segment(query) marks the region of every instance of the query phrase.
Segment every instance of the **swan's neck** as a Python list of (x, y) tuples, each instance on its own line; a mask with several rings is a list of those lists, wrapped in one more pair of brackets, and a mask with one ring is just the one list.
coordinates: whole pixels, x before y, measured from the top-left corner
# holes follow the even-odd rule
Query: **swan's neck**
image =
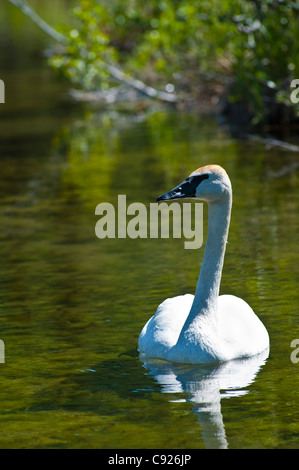
[(200, 273), (192, 306), (187, 320), (184, 326), (185, 328), (199, 315), (217, 315), (217, 299), (219, 295), (220, 284), (227, 239), (229, 227), (232, 201), (232, 197), (229, 193), (226, 200), (221, 202), (210, 202), (208, 206), (208, 233), (204, 256)]

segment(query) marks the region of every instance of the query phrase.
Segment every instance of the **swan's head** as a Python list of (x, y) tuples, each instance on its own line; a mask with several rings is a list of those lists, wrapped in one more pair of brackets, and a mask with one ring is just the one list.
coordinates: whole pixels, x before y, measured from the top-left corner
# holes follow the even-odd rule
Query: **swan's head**
[(184, 198), (195, 198), (209, 202), (224, 201), (231, 197), (231, 192), (232, 192), (230, 180), (225, 170), (218, 165), (207, 165), (192, 172), (183, 182), (173, 189), (157, 198), (157, 201), (161, 201)]

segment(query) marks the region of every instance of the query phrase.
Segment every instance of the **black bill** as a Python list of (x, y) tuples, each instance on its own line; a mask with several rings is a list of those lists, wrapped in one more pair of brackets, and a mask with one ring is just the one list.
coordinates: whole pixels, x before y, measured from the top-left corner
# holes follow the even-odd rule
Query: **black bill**
[(201, 175), (196, 175), (190, 176), (179, 185), (173, 189), (168, 192), (163, 194), (156, 199), (156, 201), (160, 201), (176, 199), (185, 198), (190, 198), (195, 197), (197, 187), (203, 180), (209, 178), (209, 174), (205, 174)]

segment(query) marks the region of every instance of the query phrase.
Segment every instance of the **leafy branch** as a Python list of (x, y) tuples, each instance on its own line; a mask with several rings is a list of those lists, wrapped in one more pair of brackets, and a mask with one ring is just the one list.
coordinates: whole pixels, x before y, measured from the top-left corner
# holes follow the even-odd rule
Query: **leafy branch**
[[(252, 125), (277, 124), (295, 121), (299, 116), (299, 103), (290, 102), (290, 84), (299, 74), (298, 58), (299, 54), (299, 2), (288, 0), (209, 0), (153, 0), (149, 2), (112, 0), (82, 0), (72, 11), (72, 24), (57, 31), (40, 18), (25, 0), (8, 0), (16, 6), (47, 34), (59, 44), (49, 62), (56, 70), (69, 78), (82, 92), (77, 89), (77, 94), (100, 97), (130, 88), (148, 97), (172, 103), (182, 102), (213, 107), (215, 103), (226, 102), (231, 118)], [(126, 86), (116, 88), (119, 83)]]
[(116, 49), (109, 45), (109, 39), (107, 35), (101, 31), (99, 27), (101, 16), (104, 11), (102, 7), (98, 5), (91, 7), (91, 2), (83, 2), (81, 7), (75, 8), (73, 12), (79, 23), (79, 27), (73, 29), (65, 28), (64, 34), (59, 32), (46, 23), (24, 0), (7, 0), (17, 7), (39, 27), (44, 32), (53, 39), (61, 44), (63, 48), (61, 54), (56, 55), (49, 60), (53, 67), (63, 71), (72, 82), (79, 84), (87, 91), (109, 87), (109, 78), (134, 89), (145, 96), (170, 103), (176, 103), (178, 100), (175, 94), (161, 91), (147, 85), (140, 80), (132, 77), (124, 72), (116, 62), (117, 54)]

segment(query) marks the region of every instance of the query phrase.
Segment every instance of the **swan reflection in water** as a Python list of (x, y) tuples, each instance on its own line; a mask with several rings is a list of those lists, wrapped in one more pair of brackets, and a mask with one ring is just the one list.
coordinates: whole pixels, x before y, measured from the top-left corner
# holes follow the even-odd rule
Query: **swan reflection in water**
[(140, 355), (140, 359), (161, 387), (162, 393), (184, 393), (188, 397), (184, 399), (173, 400), (175, 401), (186, 401), (192, 403), (193, 407), (193, 412), (197, 415), (201, 430), (203, 442), (206, 448), (228, 448), (228, 444), (221, 409), (221, 398), (239, 397), (249, 392), (246, 388), (253, 383), (261, 367), (265, 364), (269, 354), (269, 349), (260, 354), (246, 359), (238, 359), (218, 364), (211, 364), (195, 365), (171, 363), (164, 361)]

